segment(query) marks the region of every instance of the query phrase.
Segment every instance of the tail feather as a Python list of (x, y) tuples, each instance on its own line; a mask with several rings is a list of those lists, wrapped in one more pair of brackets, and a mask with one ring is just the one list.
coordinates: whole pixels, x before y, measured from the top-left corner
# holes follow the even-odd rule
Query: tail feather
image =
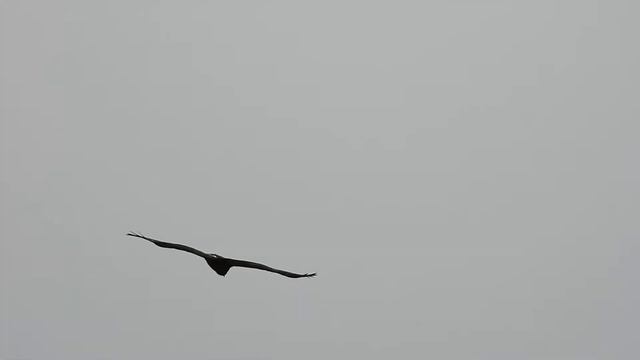
[(230, 265), (223, 260), (217, 259), (206, 259), (207, 264), (218, 274), (222, 276), (225, 276), (231, 267)]

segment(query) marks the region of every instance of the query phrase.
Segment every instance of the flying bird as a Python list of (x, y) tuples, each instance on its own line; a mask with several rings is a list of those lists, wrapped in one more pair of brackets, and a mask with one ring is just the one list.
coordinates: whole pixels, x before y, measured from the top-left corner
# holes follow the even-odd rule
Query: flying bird
[(202, 257), (213, 270), (218, 274), (224, 277), (232, 266), (250, 268), (272, 272), (291, 278), (312, 277), (316, 275), (316, 273), (310, 273), (300, 274), (277, 269), (259, 263), (248, 261), (229, 258), (224, 257), (217, 254), (210, 253), (206, 253), (191, 247), (185, 245), (166, 242), (155, 240), (134, 232), (131, 232), (126, 235), (147, 240), (160, 247), (185, 251), (193, 254)]

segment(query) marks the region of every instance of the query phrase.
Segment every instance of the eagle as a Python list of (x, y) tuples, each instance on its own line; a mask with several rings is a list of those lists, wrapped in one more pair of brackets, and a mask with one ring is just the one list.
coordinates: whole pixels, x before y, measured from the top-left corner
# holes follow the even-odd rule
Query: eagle
[(231, 267), (243, 267), (267, 271), (279, 274), (291, 278), (299, 278), (316, 276), (316, 273), (310, 273), (300, 274), (273, 268), (260, 263), (223, 257), (217, 254), (211, 253), (206, 253), (194, 248), (180, 244), (165, 242), (150, 238), (134, 232), (129, 232), (126, 235), (143, 239), (148, 241), (160, 247), (185, 251), (203, 258), (209, 266), (218, 274), (222, 276), (225, 276)]

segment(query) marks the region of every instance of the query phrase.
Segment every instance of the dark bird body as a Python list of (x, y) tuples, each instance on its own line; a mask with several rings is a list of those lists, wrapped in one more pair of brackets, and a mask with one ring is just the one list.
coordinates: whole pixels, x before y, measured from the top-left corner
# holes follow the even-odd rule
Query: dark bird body
[(222, 276), (225, 276), (231, 267), (241, 267), (257, 269), (275, 273), (292, 278), (311, 277), (316, 275), (316, 273), (299, 274), (273, 268), (259, 263), (223, 257), (219, 255), (211, 253), (205, 253), (197, 249), (185, 245), (165, 242), (149, 238), (145, 236), (135, 233), (129, 233), (126, 235), (140, 238), (151, 242), (160, 247), (185, 251), (204, 258), (208, 265), (218, 274)]

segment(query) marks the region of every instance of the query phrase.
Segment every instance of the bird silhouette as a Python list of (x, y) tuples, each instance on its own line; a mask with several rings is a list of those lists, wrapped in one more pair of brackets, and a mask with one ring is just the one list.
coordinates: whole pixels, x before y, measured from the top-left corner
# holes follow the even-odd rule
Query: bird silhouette
[(191, 247), (185, 245), (160, 241), (142, 235), (134, 232), (131, 232), (126, 235), (147, 240), (160, 247), (185, 251), (204, 258), (208, 265), (218, 274), (222, 276), (225, 276), (231, 267), (241, 267), (250, 268), (272, 272), (291, 278), (313, 277), (317, 273), (310, 273), (300, 274), (277, 269), (259, 263), (248, 261), (229, 258), (224, 257), (217, 254), (210, 253), (206, 253)]

